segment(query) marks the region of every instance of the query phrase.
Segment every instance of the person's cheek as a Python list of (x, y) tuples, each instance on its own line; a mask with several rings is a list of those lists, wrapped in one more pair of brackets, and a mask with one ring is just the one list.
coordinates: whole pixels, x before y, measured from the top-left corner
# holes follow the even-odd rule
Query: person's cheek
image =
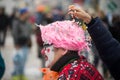
[(48, 58), (47, 62), (46, 60), (46, 65), (47, 67), (51, 65), (51, 64), (54, 60), (54, 56), (53, 47), (50, 47), (45, 50), (45, 54)]
[(46, 50), (48, 54), (49, 52), (50, 54), (50, 49), (49, 48)]

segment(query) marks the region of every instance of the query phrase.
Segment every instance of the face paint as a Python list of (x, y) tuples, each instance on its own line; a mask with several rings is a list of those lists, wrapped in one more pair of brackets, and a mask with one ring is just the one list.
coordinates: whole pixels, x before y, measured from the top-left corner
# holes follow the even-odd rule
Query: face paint
[(46, 68), (47, 67), (53, 62), (54, 58), (54, 50), (53, 46), (48, 46), (50, 47), (46, 47), (43, 55), (44, 55), (46, 62), (45, 63)]

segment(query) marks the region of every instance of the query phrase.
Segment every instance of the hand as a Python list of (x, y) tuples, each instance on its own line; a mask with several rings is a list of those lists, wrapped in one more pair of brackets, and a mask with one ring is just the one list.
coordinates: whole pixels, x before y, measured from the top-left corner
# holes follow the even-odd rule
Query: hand
[(78, 8), (73, 5), (71, 5), (70, 7), (69, 5), (69, 10), (68, 14), (69, 14), (73, 17), (80, 19), (81, 19), (86, 23), (88, 23), (86, 24), (90, 23), (91, 19), (92, 19), (90, 15), (81, 8)]

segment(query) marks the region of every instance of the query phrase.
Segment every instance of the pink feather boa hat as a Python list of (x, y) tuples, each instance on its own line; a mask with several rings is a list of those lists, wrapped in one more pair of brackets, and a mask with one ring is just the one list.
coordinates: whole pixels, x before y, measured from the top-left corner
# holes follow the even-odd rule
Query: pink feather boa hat
[(43, 35), (41, 35), (44, 42), (48, 44), (53, 44), (54, 47), (59, 48), (63, 48), (67, 50), (72, 50), (81, 52), (83, 50), (88, 48), (87, 43), (85, 40), (84, 30), (75, 22), (73, 21), (56, 21), (56, 22), (49, 24), (45, 26), (40, 25), (41, 33)]

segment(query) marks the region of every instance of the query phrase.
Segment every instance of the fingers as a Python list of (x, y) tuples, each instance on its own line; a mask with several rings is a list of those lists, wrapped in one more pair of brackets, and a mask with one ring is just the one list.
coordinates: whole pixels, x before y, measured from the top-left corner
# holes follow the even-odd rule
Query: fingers
[(81, 8), (76, 7), (73, 5), (69, 6), (69, 8), (68, 15), (69, 13), (72, 17), (73, 18), (82, 19), (85, 23), (89, 23), (91, 20), (91, 16)]
[(73, 15), (75, 13), (73, 11), (69, 11), (68, 13), (69, 15)]
[(82, 10), (79, 6), (79, 8), (74, 6), (75, 5), (71, 5), (71, 7), (70, 5), (68, 11), (73, 11), (74, 12), (75, 11), (80, 12)]
[(72, 16), (72, 18), (75, 18), (73, 17), (78, 18), (79, 15), (77, 14), (81, 13), (81, 12), (80, 8), (78, 8), (73, 5), (69, 6), (68, 14)]
[(74, 5), (70, 5), (69, 8), (70, 9), (74, 9), (75, 6)]
[(82, 8), (78, 7), (80, 8), (73, 6), (75, 5), (71, 5), (70, 7), (69, 5), (69, 9), (68, 14), (72, 16), (72, 17), (79, 18), (83, 18), (83, 15), (84, 17), (86, 13)]
[(71, 15), (72, 18), (79, 18), (81, 13), (82, 12), (77, 12), (69, 11), (68, 14)]
[(74, 17), (75, 19), (73, 11), (69, 11), (68, 14), (71, 15), (71, 16), (74, 20)]

